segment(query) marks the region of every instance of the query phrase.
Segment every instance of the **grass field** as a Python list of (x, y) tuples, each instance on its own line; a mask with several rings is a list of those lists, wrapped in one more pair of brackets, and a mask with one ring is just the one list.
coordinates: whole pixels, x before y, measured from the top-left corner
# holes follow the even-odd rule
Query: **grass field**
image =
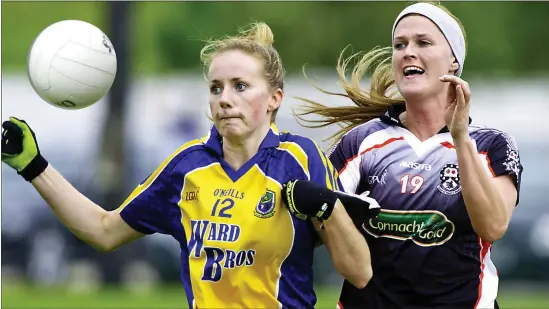
[[(33, 288), (9, 285), (2, 282), (2, 308), (11, 309), (25, 308), (40, 309), (44, 308), (59, 309), (65, 308), (76, 309), (107, 309), (140, 309), (147, 308), (162, 309), (187, 308), (186, 300), (181, 285), (166, 286), (149, 293), (134, 293), (117, 287), (107, 288), (101, 291), (87, 294), (73, 294), (62, 288)], [(549, 296), (542, 291), (536, 292), (524, 292), (500, 291), (499, 301), (502, 308), (531, 309), (549, 309)], [(334, 309), (339, 292), (337, 288), (318, 287), (317, 291), (318, 301), (316, 308), (323, 309)]]

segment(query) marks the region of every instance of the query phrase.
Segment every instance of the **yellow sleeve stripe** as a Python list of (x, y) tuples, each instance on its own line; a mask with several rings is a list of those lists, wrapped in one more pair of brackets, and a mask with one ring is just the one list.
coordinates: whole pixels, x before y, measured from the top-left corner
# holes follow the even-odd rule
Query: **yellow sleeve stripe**
[(331, 163), (326, 157), (320, 147), (315, 143), (314, 143), (326, 171), (326, 185), (330, 190), (334, 190), (335, 186), (333, 175), (333, 167)]
[(149, 187), (156, 179), (171, 161), (179, 154), (189, 148), (195, 146), (203, 144), (201, 140), (193, 140), (186, 143), (180, 147), (175, 151), (159, 165), (155, 171), (148, 177), (144, 183), (138, 185), (126, 199), (118, 209), (119, 213), (125, 207), (133, 200), (143, 192), (149, 188)]
[(336, 171), (334, 167), (333, 178), (334, 176), (334, 184), (335, 190), (341, 190), (341, 189), (338, 182), (338, 178), (339, 176), (337, 170)]
[(278, 149), (286, 151), (292, 155), (296, 160), (303, 170), (307, 176), (308, 179), (310, 179), (309, 167), (307, 154), (306, 153), (301, 147), (299, 144), (292, 142), (280, 142)]

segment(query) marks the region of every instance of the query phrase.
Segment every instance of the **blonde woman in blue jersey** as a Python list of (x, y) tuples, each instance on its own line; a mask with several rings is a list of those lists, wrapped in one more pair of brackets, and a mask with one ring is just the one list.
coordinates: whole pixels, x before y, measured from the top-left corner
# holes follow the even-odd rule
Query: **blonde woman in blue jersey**
[[(378, 218), (368, 218), (349, 210), (349, 214), (368, 242), (371, 249), (373, 277), (365, 288), (359, 290), (346, 280), (341, 291), (339, 308), (402, 309), (454, 309), (497, 308), (498, 274), (490, 256), (492, 243), (501, 238), (507, 229), (519, 196), (522, 168), (516, 141), (505, 132), (471, 123), (469, 115), (471, 92), (469, 84), (460, 77), (463, 72), (466, 52), (465, 32), (459, 20), (440, 4), (418, 3), (407, 7), (396, 17), (391, 35), (392, 47), (374, 49), (358, 58), (354, 55), (338, 63), (338, 72), (347, 95), (357, 106), (331, 108), (311, 101), (304, 114), (314, 113), (326, 117), (320, 126), (344, 122), (349, 125), (335, 134), (340, 139), (330, 154), (330, 159), (339, 173), (345, 192), (359, 194), (367, 190), (382, 208)], [(372, 72), (369, 92), (358, 87), (365, 72)], [(352, 72), (352, 82), (346, 79), (346, 68), (352, 59), (359, 60)]]
[[(181, 277), (190, 308), (313, 308), (316, 298), (313, 288), (313, 252), (320, 239), (331, 252), (336, 269), (358, 288), (364, 288), (371, 276), (369, 253), (365, 240), (354, 226), (333, 190), (338, 190), (337, 172), (320, 148), (310, 139), (278, 131), (273, 122), (284, 98), (282, 61), (273, 46), (273, 34), (265, 23), (255, 23), (236, 36), (208, 42), (200, 54), (207, 71), (210, 110), (214, 125), (206, 136), (183, 145), (164, 161), (143, 183), (139, 184), (118, 210), (110, 212), (95, 204), (72, 187), (41, 155), (33, 132), (24, 121), (13, 118), (3, 124), (2, 147), (2, 161), (12, 167), (34, 186), (64, 224), (78, 237), (100, 251), (111, 251), (144, 235), (159, 233), (171, 235), (181, 244)], [(323, 228), (315, 228), (309, 218), (323, 219)], [(358, 204), (368, 205), (357, 198)]]

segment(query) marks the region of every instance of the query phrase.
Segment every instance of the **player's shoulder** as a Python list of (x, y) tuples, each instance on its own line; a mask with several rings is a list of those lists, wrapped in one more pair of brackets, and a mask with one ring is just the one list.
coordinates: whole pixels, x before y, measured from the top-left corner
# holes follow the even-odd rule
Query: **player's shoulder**
[(185, 143), (179, 147), (171, 154), (176, 156), (174, 157), (184, 158), (193, 155), (201, 154), (202, 152), (206, 151), (206, 148), (204, 144), (204, 138), (199, 138), (201, 139), (194, 139), (189, 141)]
[[(331, 153), (338, 148), (358, 151), (361, 145), (367, 138), (380, 133), (381, 131), (388, 132), (387, 129), (392, 126), (384, 122), (380, 118), (376, 118), (366, 122), (358, 125), (352, 128), (341, 137), (333, 147), (330, 152)], [(388, 133), (383, 135), (390, 134)]]
[(318, 143), (311, 138), (287, 132), (279, 133), (280, 143), (277, 149), (278, 151), (277, 156), (281, 165), (279, 172), (282, 172), (291, 179), (308, 179), (318, 181), (320, 175), (325, 184), (328, 171), (332, 171), (331, 163), (327, 156)]
[(188, 142), (184, 144), (179, 147), (163, 160), (149, 176), (145, 180), (141, 185), (144, 185), (158, 179), (168, 180), (172, 175), (178, 171), (184, 174), (189, 171), (190, 163), (189, 165), (187, 159), (184, 165), (179, 163), (183, 161), (183, 159), (188, 157), (189, 155), (198, 151), (203, 147), (201, 141), (197, 139)]
[(289, 146), (299, 147), (308, 155), (317, 154), (320, 148), (317, 142), (310, 138), (304, 136), (291, 133), (291, 132), (286, 131), (279, 133), (279, 140), (280, 144), (279, 148), (285, 148)]
[(508, 135), (508, 133), (502, 130), (484, 125), (476, 123), (471, 123), (469, 126), (469, 131), (471, 135), (482, 136), (489, 136), (504, 135)]
[(475, 140), (478, 149), (482, 151), (482, 148), (489, 148), (491, 145), (500, 143), (503, 144), (507, 144), (510, 148), (518, 149), (518, 147), (515, 139), (512, 135), (507, 132), (503, 130), (479, 124), (473, 123), (469, 125), (469, 134), (471, 139)]
[(349, 130), (345, 135), (343, 135), (342, 139), (353, 140), (362, 140), (370, 135), (375, 133), (386, 129), (390, 126), (384, 122), (379, 118), (376, 118), (371, 120), (364, 123), (358, 125)]
[(184, 167), (184, 170), (191, 170), (203, 164), (205, 158), (211, 157), (207, 151), (207, 149), (205, 146), (205, 141), (207, 138), (207, 136), (200, 138), (191, 140), (185, 143), (179, 147), (174, 151), (165, 159), (163, 163), (167, 168), (167, 170), (172, 171), (177, 168)]

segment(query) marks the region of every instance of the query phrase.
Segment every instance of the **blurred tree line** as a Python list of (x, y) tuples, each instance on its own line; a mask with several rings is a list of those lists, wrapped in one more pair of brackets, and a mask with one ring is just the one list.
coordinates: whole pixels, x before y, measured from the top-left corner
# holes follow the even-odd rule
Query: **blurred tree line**
[[(199, 52), (203, 45), (204, 39), (236, 33), (237, 28), (253, 21), (264, 21), (270, 25), (275, 35), (275, 44), (282, 56), (289, 73), (301, 74), (301, 66), (306, 63), (312, 67), (334, 67), (341, 50), (349, 44), (354, 51), (367, 50), (379, 45), (386, 46), (390, 44), (391, 27), (400, 10), (412, 2), (301, 2), (134, 2), (131, 7), (132, 33), (127, 34), (132, 37), (131, 59), (134, 74), (159, 74), (200, 70)], [(544, 52), (549, 49), (549, 21), (549, 2), (444, 2), (446, 6), (464, 23), (468, 40), (468, 51), (464, 74), (479, 74), (487, 76), (503, 76), (545, 74), (549, 71), (549, 63)], [(2, 2), (2, 70), (24, 70), (28, 50), (35, 36), (51, 23), (65, 19), (80, 19), (93, 23), (108, 33), (107, 24), (109, 7), (107, 2)]]

